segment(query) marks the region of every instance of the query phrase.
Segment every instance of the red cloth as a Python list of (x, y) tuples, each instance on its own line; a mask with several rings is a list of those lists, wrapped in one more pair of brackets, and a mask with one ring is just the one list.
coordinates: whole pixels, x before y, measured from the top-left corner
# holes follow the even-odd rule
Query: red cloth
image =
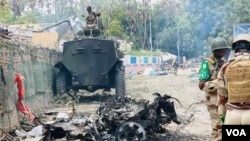
[(21, 74), (16, 73), (14, 77), (14, 81), (15, 85), (17, 83), (18, 94), (18, 98), (16, 103), (17, 109), (21, 112), (26, 115), (28, 115), (30, 121), (33, 121), (35, 117), (32, 113), (28, 106), (23, 103), (23, 101), (25, 94), (25, 89), (23, 84), (24, 78)]
[(25, 89), (23, 84), (24, 78), (21, 74), (16, 73), (14, 77), (14, 84), (18, 83), (17, 84), (18, 94), (18, 98), (21, 100), (23, 100), (25, 95)]

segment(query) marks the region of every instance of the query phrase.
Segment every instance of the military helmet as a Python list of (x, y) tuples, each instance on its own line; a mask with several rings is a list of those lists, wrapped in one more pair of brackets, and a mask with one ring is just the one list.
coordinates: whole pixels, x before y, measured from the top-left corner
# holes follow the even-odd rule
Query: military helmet
[(238, 42), (239, 44), (239, 41), (244, 41), (250, 43), (250, 34), (241, 34), (237, 36), (234, 40), (232, 44), (232, 49), (235, 50), (235, 48), (237, 45)]
[(92, 9), (92, 7), (91, 6), (87, 6), (87, 11), (91, 11)]
[(221, 37), (217, 37), (213, 39), (211, 45), (211, 49), (213, 53), (214, 50), (221, 49), (225, 49), (229, 48), (227, 41), (223, 38)]

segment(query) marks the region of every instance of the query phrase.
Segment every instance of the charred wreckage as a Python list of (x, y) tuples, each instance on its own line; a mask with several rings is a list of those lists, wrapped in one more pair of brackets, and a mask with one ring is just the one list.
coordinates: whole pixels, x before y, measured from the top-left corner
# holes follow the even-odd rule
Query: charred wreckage
[[(167, 95), (162, 96), (158, 93), (154, 93), (155, 99), (151, 104), (146, 100), (141, 100), (137, 101), (127, 96), (124, 101), (118, 101), (114, 99), (111, 99), (101, 104), (97, 111), (98, 118), (91, 120), (85, 120), (84, 129), (87, 129), (84, 136), (82, 136), (82, 133), (74, 136), (68, 136), (68, 139), (80, 139), (94, 141), (117, 141), (124, 140), (128, 141), (139, 140), (147, 140), (147, 134), (162, 133), (166, 130), (161, 126), (165, 124), (169, 124), (172, 122), (178, 124), (182, 123), (178, 119), (172, 99), (179, 100)], [(47, 130), (48, 137), (51, 138), (51, 130)], [(70, 134), (71, 130), (63, 129)], [(57, 127), (49, 125), (50, 129)]]
[[(51, 141), (59, 139), (89, 141), (145, 141), (159, 133), (166, 133), (167, 130), (162, 126), (173, 122), (176, 124), (182, 124), (177, 116), (173, 100), (176, 100), (181, 106), (181, 103), (175, 98), (168, 95), (162, 95), (158, 93), (153, 93), (154, 99), (152, 102), (143, 99), (139, 100), (132, 99), (131, 97), (127, 96), (123, 101), (119, 101), (115, 99), (110, 99), (100, 105), (96, 112), (97, 117), (92, 118), (72, 116), (67, 119), (62, 118), (54, 121), (55, 122), (47, 122), (43, 120), (43, 116), (37, 116), (31, 125), (30, 123), (23, 124), (27, 131), (25, 131), (26, 135), (23, 132), (21, 136), (20, 131), (17, 130), (13, 134), (9, 133), (4, 140), (8, 141), (12, 141), (16, 139), (21, 137), (23, 138), (40, 136), (40, 141)], [(41, 133), (28, 133), (34, 131), (40, 131), (34, 128), (40, 128)], [(19, 134), (17, 138), (14, 137), (17, 136), (17, 131), (19, 132)]]

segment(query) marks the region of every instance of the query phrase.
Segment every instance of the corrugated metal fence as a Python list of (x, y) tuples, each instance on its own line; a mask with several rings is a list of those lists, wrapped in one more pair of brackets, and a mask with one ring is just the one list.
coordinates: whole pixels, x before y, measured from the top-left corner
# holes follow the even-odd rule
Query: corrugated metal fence
[(19, 125), (18, 113), (15, 105), (17, 97), (17, 91), (16, 86), (14, 83), (14, 74), (18, 73), (22, 74), (25, 78), (24, 84), (25, 86), (25, 102), (33, 111), (41, 109), (49, 105), (49, 101), (53, 94), (52, 90), (53, 74), (53, 65), (61, 59), (61, 54), (53, 50), (45, 48), (32, 47), (16, 43), (12, 43), (8, 41), (0, 41), (0, 65), (2, 69), (6, 84), (2, 80), (0, 83), (0, 128), (8, 131), (14, 128)]

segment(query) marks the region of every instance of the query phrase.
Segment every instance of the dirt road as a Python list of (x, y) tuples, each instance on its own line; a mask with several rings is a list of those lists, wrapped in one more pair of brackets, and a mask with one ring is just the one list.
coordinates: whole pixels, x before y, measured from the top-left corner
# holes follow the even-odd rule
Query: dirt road
[[(172, 96), (178, 98), (182, 105), (182, 108), (177, 102), (175, 103), (177, 114), (185, 123), (188, 122), (185, 126), (185, 124), (179, 125), (172, 123), (166, 126), (167, 129), (183, 134), (188, 135), (193, 135), (192, 140), (210, 140), (211, 125), (209, 115), (206, 108), (205, 104), (203, 102), (204, 97), (204, 93), (198, 89), (198, 75), (190, 70), (179, 70), (178, 75), (170, 74), (166, 75), (148, 76), (143, 76), (145, 75), (131, 77), (126, 80), (127, 88), (127, 94), (129, 94), (133, 97), (138, 99), (141, 98), (151, 100), (153, 99), (152, 93), (157, 92), (161, 94), (167, 94)], [(188, 120), (188, 119), (192, 120), (189, 123)]]
[[(182, 105), (182, 106), (176, 102), (175, 103), (177, 114), (179, 118), (183, 123), (180, 125), (173, 123), (163, 126), (169, 131), (169, 135), (168, 133), (157, 138), (156, 140), (163, 141), (167, 140), (176, 141), (191, 141), (189, 140), (198, 141), (206, 141), (210, 140), (211, 126), (209, 115), (206, 108), (205, 104), (203, 102), (204, 97), (204, 93), (198, 89), (198, 75), (190, 70), (179, 70), (177, 75), (172, 74), (151, 76), (147, 75), (143, 75), (127, 76), (126, 82), (127, 94), (136, 99), (143, 99), (151, 101), (153, 100), (153, 93), (158, 92), (163, 95), (163, 94), (167, 94), (178, 99)], [(102, 100), (103, 96), (101, 95), (97, 98), (87, 100), (85, 96), (84, 102), (76, 106), (78, 112), (83, 112), (84, 114), (88, 114), (88, 116), (94, 116), (96, 110), (100, 104)], [(69, 105), (68, 110), (71, 111), (71, 107)], [(170, 138), (169, 137), (170, 135), (176, 135)]]

